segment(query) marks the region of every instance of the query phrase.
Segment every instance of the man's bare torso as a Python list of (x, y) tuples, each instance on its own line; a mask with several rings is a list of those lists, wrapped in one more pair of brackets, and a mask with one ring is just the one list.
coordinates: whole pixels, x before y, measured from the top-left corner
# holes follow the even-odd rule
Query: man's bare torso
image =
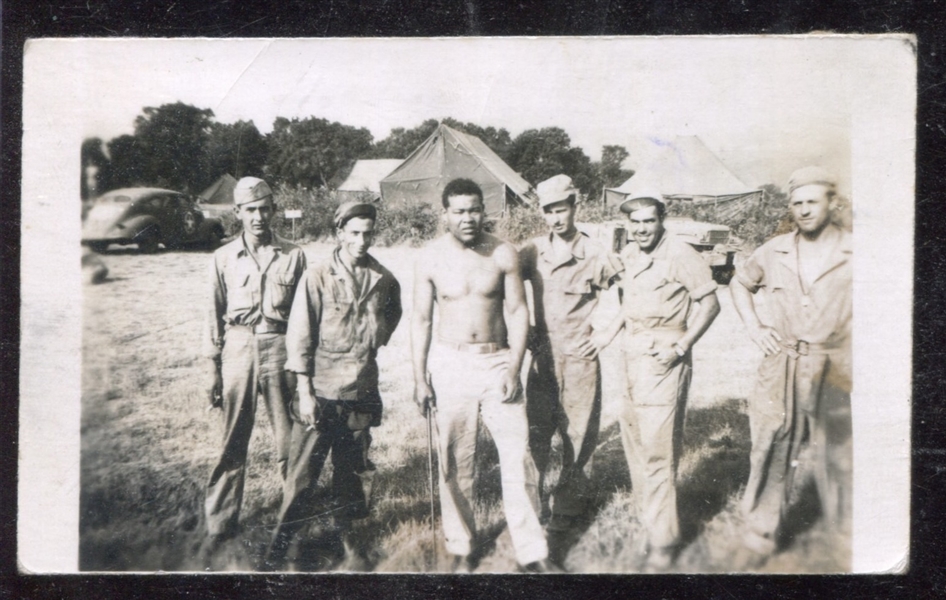
[(502, 254), (513, 250), (506, 243), (490, 235), (484, 233), (473, 247), (465, 247), (449, 234), (442, 237), (428, 247), (426, 252), (427, 270), (434, 289), (435, 298), (439, 308), (438, 338), (442, 340), (459, 343), (507, 343), (507, 333), (503, 311), (505, 276)]

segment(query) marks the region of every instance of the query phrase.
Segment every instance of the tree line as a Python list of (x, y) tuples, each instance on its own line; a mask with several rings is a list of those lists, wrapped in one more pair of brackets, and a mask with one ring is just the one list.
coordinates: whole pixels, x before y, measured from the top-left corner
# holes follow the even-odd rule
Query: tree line
[(237, 178), (249, 176), (263, 177), (272, 183), (314, 189), (334, 189), (344, 181), (357, 159), (384, 158), (404, 159), (433, 133), (440, 122), (479, 138), (532, 185), (561, 172), (570, 175), (581, 192), (592, 198), (599, 198), (604, 188), (618, 186), (634, 173), (621, 167), (629, 152), (621, 145), (603, 145), (601, 161), (592, 161), (580, 147), (573, 146), (567, 133), (558, 126), (526, 130), (514, 137), (504, 128), (484, 127), (451, 119), (427, 119), (414, 128), (395, 127), (385, 139), (375, 141), (368, 130), (317, 117), (291, 118), (277, 117), (269, 134), (262, 134), (251, 120), (228, 124), (216, 122), (213, 111), (178, 102), (157, 107), (145, 107), (134, 123), (134, 133), (109, 139), (86, 138), (81, 147), (82, 174), (81, 187), (83, 200), (120, 187), (145, 186), (163, 187), (198, 194), (226, 172)]

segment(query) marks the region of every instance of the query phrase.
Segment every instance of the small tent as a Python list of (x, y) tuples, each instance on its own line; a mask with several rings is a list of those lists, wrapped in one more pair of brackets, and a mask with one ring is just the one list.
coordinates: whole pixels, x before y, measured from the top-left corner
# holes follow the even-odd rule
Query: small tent
[(671, 142), (651, 140), (650, 157), (635, 166), (635, 174), (618, 188), (605, 188), (604, 194), (606, 206), (617, 206), (636, 190), (646, 188), (659, 190), (669, 203), (686, 202), (696, 205), (713, 207), (716, 222), (727, 222), (749, 206), (760, 201), (763, 192), (742, 182), (697, 136), (678, 136)]
[(217, 179), (214, 183), (199, 194), (202, 202), (208, 204), (233, 204), (233, 191), (238, 181), (229, 174), (225, 174)]
[(483, 192), (486, 212), (488, 216), (504, 215), (510, 205), (533, 202), (535, 197), (530, 184), (511, 168), (480, 139), (440, 124), (430, 137), (409, 155), (400, 166), (380, 182), (382, 198), (386, 204), (410, 199), (419, 199), (432, 205), (440, 206), (442, 192), (447, 183), (456, 178), (468, 178), (478, 183)]
[(380, 181), (393, 171), (404, 162), (400, 159), (380, 159), (368, 160), (357, 160), (348, 178), (337, 188), (337, 197), (340, 202), (363, 199), (367, 196), (381, 197)]

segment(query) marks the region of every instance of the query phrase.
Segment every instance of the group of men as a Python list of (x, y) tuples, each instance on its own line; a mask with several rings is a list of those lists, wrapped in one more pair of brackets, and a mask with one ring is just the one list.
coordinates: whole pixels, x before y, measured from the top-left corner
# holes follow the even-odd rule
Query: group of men
[[(486, 232), (483, 192), (471, 179), (453, 179), (441, 193), (446, 234), (427, 245), (416, 259), (410, 331), (415, 400), (422, 415), (434, 418), (439, 460), (439, 496), (445, 545), (453, 572), (471, 572), (478, 540), (473, 491), (479, 422), (487, 427), (498, 451), (504, 513), (518, 564), (523, 572), (562, 572), (564, 558), (550, 542), (577, 529), (595, 506), (591, 462), (597, 446), (602, 407), (600, 353), (624, 329), (622, 349), (630, 399), (618, 417), (639, 519), (647, 535), (641, 546), (648, 571), (670, 568), (681, 550), (675, 482), (682, 444), (693, 348), (721, 311), (711, 270), (696, 250), (665, 232), (666, 205), (659, 191), (635, 192), (622, 203), (633, 241), (617, 256), (574, 225), (580, 195), (569, 177), (558, 174), (535, 187), (549, 232), (518, 248)], [(382, 421), (376, 357), (397, 326), (402, 314), (399, 283), (369, 253), (377, 215), (374, 203), (344, 203), (334, 215), (338, 245), (329, 261), (307, 268), (303, 251), (274, 235), (269, 225), (275, 210), (271, 190), (261, 179), (243, 178), (233, 194), (244, 233), (214, 253), (208, 357), (212, 358), (209, 397), (225, 414), (224, 448), (208, 483), (205, 509), (208, 535), (200, 551), (207, 564), (221, 544), (237, 532), (247, 451), (258, 395), (263, 395), (272, 425), (284, 487), (282, 506), (263, 568), (284, 569), (287, 552), (299, 529), (320, 513), (332, 513), (351, 559), (361, 553), (348, 538), (352, 520), (367, 517), (373, 464), (369, 459), (370, 429)], [(801, 450), (809, 447), (823, 514), (829, 525), (849, 534), (851, 477), (850, 405), (851, 235), (832, 223), (836, 182), (825, 170), (813, 167), (797, 171), (789, 182), (789, 208), (798, 230), (768, 241), (740, 266), (730, 288), (737, 311), (764, 357), (749, 405), (752, 446), (750, 475), (742, 505), (746, 520), (744, 545), (760, 562), (778, 549)], [(617, 287), (622, 308), (611, 322), (597, 330), (591, 324), (602, 292)], [(316, 484), (327, 455), (332, 454), (332, 507), (321, 506)], [(561, 472), (548, 498), (545, 491), (554, 434), (561, 439)], [(520, 376), (529, 349), (531, 357), (525, 391)], [(756, 292), (766, 290), (762, 316), (756, 311)]]

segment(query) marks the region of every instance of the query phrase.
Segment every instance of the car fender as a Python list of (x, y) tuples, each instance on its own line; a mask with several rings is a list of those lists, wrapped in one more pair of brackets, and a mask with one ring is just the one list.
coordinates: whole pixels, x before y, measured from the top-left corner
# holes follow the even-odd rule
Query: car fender
[(127, 237), (133, 239), (137, 237), (142, 233), (153, 228), (160, 228), (158, 219), (150, 215), (139, 215), (125, 220), (120, 224), (124, 226), (127, 233)]

